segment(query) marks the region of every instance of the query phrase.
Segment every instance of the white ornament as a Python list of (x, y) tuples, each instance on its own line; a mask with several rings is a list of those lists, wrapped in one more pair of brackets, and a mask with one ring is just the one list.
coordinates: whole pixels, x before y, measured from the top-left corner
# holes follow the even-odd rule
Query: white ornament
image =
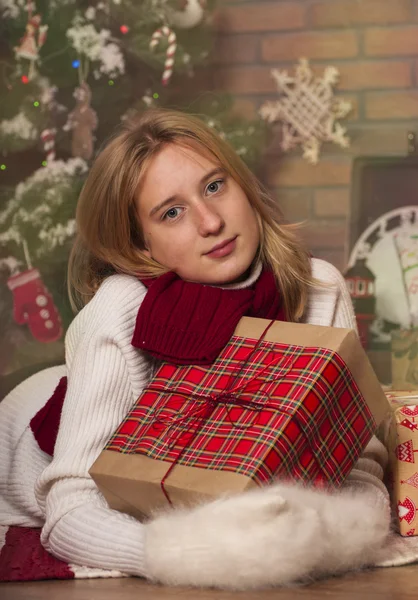
[(15, 54), (18, 59), (23, 58), (29, 60), (30, 66), (28, 76), (29, 80), (33, 78), (35, 74), (35, 64), (39, 59), (39, 51), (46, 41), (48, 26), (46, 25), (41, 25), (41, 16), (38, 14), (31, 16), (31, 13), (29, 13), (25, 32), (19, 43), (19, 46), (14, 47)]
[(46, 128), (41, 132), (40, 137), (43, 144), (43, 148), (46, 153), (46, 162), (55, 161), (55, 148), (56, 128)]
[(167, 15), (170, 25), (179, 29), (189, 29), (198, 25), (203, 19), (205, 14), (206, 0), (184, 0), (184, 6), (183, 10), (176, 10), (170, 7), (167, 7)]
[(300, 59), (295, 76), (291, 76), (285, 71), (272, 70), (272, 75), (276, 82), (281, 98), (274, 102), (266, 102), (260, 109), (260, 116), (269, 122), (281, 121), (283, 125), (283, 138), (281, 144), (282, 150), (287, 151), (301, 145), (303, 149), (303, 157), (312, 164), (318, 163), (321, 142), (329, 141), (345, 148), (349, 146), (349, 139), (346, 135), (346, 129), (336, 122), (337, 118), (344, 118), (352, 108), (349, 102), (335, 99), (333, 89), (338, 79), (338, 70), (334, 67), (327, 67), (322, 77), (315, 77), (306, 59)]

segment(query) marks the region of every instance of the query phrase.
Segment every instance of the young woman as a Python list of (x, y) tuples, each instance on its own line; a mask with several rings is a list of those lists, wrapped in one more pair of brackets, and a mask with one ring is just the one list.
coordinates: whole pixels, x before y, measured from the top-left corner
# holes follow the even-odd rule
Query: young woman
[[(351, 303), (340, 272), (326, 262), (311, 258), (296, 239), (292, 227), (283, 223), (277, 207), (232, 149), (199, 120), (174, 111), (153, 110), (124, 128), (97, 157), (79, 200), (77, 212), (78, 233), (69, 264), (69, 285), (72, 301), (81, 309), (66, 334), (66, 365), (38, 373), (13, 390), (0, 406), (0, 525), (42, 526), (42, 544), (55, 556), (69, 563), (119, 571), (165, 583), (240, 588), (277, 585), (374, 563), (389, 529), (387, 494), (381, 481), (387, 454), (375, 437), (342, 491), (330, 494), (279, 482), (257, 491), (211, 502), (194, 509), (172, 510), (145, 523), (110, 509), (87, 471), (149, 381), (160, 358), (183, 364), (211, 363), (231, 335), (240, 317), (248, 315), (338, 327), (356, 328)], [(55, 425), (59, 433), (36, 429), (33, 419), (45, 405), (63, 375), (68, 379), (64, 403)]]

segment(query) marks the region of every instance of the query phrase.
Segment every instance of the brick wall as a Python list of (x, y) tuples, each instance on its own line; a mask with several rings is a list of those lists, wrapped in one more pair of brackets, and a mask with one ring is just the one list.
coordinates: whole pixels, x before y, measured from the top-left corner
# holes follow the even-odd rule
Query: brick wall
[(353, 103), (354, 109), (346, 121), (352, 146), (346, 151), (329, 144), (324, 145), (321, 160), (317, 166), (311, 166), (301, 159), (299, 152), (280, 156), (277, 143), (267, 150), (263, 160), (262, 177), (273, 191), (290, 221), (308, 220), (305, 235), (314, 254), (329, 260), (342, 270), (348, 258), (348, 227), (350, 204), (352, 163), (356, 156), (375, 155), (404, 155), (407, 151), (407, 132), (418, 128), (418, 0), (224, 0), (220, 5), (216, 21), (219, 38), (215, 58), (217, 87), (235, 94), (237, 110), (252, 116), (264, 101), (277, 99), (276, 88), (270, 74), (272, 68), (292, 70), (297, 59), (303, 56), (309, 59), (316, 72), (321, 72), (326, 65), (335, 65), (340, 71), (339, 94)]

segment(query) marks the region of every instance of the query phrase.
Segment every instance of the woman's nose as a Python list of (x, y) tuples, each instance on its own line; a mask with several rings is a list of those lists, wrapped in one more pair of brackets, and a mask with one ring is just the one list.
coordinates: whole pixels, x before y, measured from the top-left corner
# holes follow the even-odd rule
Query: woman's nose
[(216, 234), (221, 232), (225, 224), (223, 218), (213, 207), (209, 207), (207, 204), (203, 203), (198, 207), (197, 215), (198, 221), (198, 228), (199, 234), (204, 237)]

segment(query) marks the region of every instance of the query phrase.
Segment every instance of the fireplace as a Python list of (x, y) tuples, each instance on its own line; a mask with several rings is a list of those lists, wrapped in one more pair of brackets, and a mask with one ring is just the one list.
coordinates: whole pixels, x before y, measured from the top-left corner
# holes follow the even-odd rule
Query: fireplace
[(374, 276), (375, 310), (375, 318), (370, 323), (370, 332), (367, 350), (372, 363), (381, 381), (389, 384), (391, 380), (391, 332), (401, 329), (408, 329), (411, 325), (411, 295), (405, 279), (405, 268), (400, 263), (399, 240), (409, 236), (418, 236), (418, 154), (404, 157), (361, 157), (354, 161), (352, 179), (351, 216), (349, 230), (349, 261), (347, 273), (351, 274), (365, 265)]

